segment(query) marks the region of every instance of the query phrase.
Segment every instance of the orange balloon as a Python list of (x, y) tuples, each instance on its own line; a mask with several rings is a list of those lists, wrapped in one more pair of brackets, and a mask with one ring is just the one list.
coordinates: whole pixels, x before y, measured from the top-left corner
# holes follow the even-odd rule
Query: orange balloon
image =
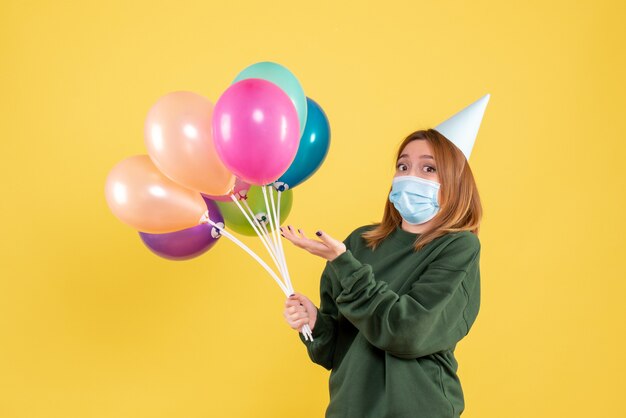
[(105, 194), (108, 205), (115, 216), (123, 222), (141, 232), (154, 233), (164, 233), (177, 231), (198, 225), (201, 218), (207, 208), (203, 198), (198, 192), (185, 188), (171, 180), (158, 170), (148, 155), (137, 155), (124, 159), (112, 168), (106, 179)]
[(145, 143), (150, 157), (158, 168), (168, 177), (187, 188), (210, 195), (222, 195), (227, 193), (234, 187), (235, 177), (225, 166), (217, 154), (213, 141), (212, 124), (213, 104), (205, 98), (195, 93), (186, 91), (171, 92), (160, 98), (148, 113), (144, 129)]

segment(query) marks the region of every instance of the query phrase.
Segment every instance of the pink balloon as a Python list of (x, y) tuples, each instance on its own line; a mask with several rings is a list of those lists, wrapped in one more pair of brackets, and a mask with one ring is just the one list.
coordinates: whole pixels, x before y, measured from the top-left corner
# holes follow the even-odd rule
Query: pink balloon
[(251, 184), (262, 185), (274, 182), (287, 170), (295, 158), (299, 143), (300, 131), (298, 115), (294, 105), (288, 95), (274, 83), (261, 79), (250, 78), (234, 83), (224, 92), (215, 105), (213, 116), (213, 134), (216, 151), (227, 168), (238, 177)]
[(228, 193), (223, 195), (209, 195), (204, 193), (200, 193), (209, 199), (214, 200), (226, 202), (231, 202), (232, 200), (230, 196), (230, 193), (234, 193), (238, 200), (241, 200), (243, 196), (246, 196), (248, 191), (251, 185), (238, 178), (237, 177), (235, 181), (234, 188)]

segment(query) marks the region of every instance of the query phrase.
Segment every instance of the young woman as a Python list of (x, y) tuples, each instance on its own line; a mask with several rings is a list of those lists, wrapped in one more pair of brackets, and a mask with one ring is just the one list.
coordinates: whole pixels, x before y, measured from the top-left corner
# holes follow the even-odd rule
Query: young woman
[(454, 351), (457, 344), (468, 333), (478, 314), (480, 301), (480, 277), (479, 268), (480, 244), (477, 236), (482, 214), (480, 199), (470, 167), (463, 152), (437, 130), (429, 129), (411, 133), (398, 148), (396, 171), (381, 223), (358, 227), (342, 243), (320, 230), (316, 234), (321, 240), (309, 239), (299, 228), (297, 233), (291, 226), (281, 228), (283, 236), (297, 246), (328, 260), (322, 275), (320, 289), (321, 301), (319, 309), (303, 294), (294, 294), (287, 300), (284, 315), (289, 325), (299, 332), (304, 324), (309, 324), (315, 341), (309, 341), (299, 334), (312, 361), (331, 371), (329, 383), (330, 400), (325, 417), (357, 418), (378, 417), (447, 418), (460, 416), (465, 406)]

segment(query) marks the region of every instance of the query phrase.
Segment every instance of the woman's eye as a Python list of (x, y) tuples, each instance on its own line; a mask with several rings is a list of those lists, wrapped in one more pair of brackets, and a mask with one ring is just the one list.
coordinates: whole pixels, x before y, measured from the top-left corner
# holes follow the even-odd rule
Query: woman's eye
[(431, 166), (425, 166), (424, 169), (424, 171), (431, 173), (432, 173), (436, 172), (436, 168)]
[(397, 169), (400, 171), (405, 171), (406, 169), (406, 164), (400, 163), (401, 164), (397, 164)]

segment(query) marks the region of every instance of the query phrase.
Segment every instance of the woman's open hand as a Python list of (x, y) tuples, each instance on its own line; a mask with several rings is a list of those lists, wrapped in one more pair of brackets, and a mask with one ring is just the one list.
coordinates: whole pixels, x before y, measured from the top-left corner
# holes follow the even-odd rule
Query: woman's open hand
[(320, 241), (308, 238), (301, 229), (298, 229), (300, 236), (296, 234), (293, 227), (290, 225), (286, 227), (280, 227), (281, 235), (297, 246), (306, 250), (313, 254), (331, 261), (346, 251), (346, 247), (344, 243), (333, 238), (322, 231), (317, 231), (316, 235), (322, 240)]
[(309, 324), (310, 329), (313, 330), (316, 321), (317, 313), (317, 308), (307, 297), (299, 293), (295, 293), (286, 300), (285, 305), (284, 315), (289, 325), (300, 332), (302, 328), (305, 324)]

